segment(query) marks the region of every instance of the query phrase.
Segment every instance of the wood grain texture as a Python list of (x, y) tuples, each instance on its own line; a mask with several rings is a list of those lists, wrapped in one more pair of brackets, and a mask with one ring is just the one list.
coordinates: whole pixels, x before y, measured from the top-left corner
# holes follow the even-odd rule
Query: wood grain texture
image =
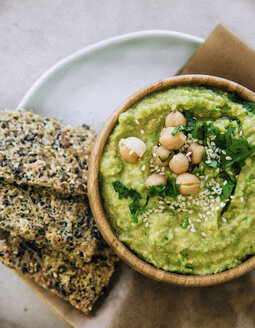
[(255, 268), (255, 255), (236, 267), (221, 273), (201, 276), (176, 274), (159, 269), (141, 259), (133, 253), (119, 240), (106, 216), (101, 200), (99, 184), (99, 167), (102, 153), (108, 137), (118, 120), (119, 115), (128, 109), (144, 97), (154, 92), (171, 87), (190, 85), (197, 85), (220, 88), (229, 92), (235, 92), (241, 97), (247, 100), (255, 102), (255, 94), (248, 89), (234, 82), (221, 78), (205, 75), (183, 75), (156, 82), (138, 91), (121, 104), (113, 113), (104, 125), (97, 138), (90, 157), (88, 181), (88, 192), (90, 205), (95, 219), (101, 233), (108, 244), (119, 257), (134, 269), (146, 276), (156, 280), (175, 285), (186, 286), (207, 286), (225, 282), (241, 276), (254, 268)]

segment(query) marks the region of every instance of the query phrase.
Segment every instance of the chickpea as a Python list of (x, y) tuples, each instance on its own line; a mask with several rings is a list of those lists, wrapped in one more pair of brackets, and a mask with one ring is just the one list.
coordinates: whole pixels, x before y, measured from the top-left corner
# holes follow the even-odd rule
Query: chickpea
[(168, 127), (185, 126), (186, 126), (187, 122), (185, 117), (182, 113), (177, 110), (175, 111), (173, 111), (168, 114), (165, 119), (165, 126)]
[(146, 149), (146, 145), (145, 144), (141, 139), (134, 137), (128, 137), (130, 138), (122, 139), (121, 139), (119, 143), (119, 147), (120, 155), (127, 161), (131, 163), (135, 163), (138, 159), (140, 157), (142, 157)]
[[(154, 164), (160, 166), (168, 166), (170, 160), (174, 154), (172, 151), (170, 151), (164, 147), (163, 146), (159, 146), (161, 147), (158, 147), (155, 153), (156, 153), (156, 156), (154, 158)], [(171, 153), (171, 157), (170, 155)]]
[(205, 147), (196, 143), (191, 143), (187, 150), (187, 153), (191, 152), (190, 156), (192, 165), (193, 164), (198, 164), (202, 161), (202, 157), (205, 151)]
[(174, 172), (174, 173), (179, 174), (183, 173), (187, 171), (189, 166), (189, 161), (187, 157), (182, 153), (177, 153), (179, 154), (174, 155), (170, 161), (169, 164), (170, 169)]
[(168, 127), (164, 129), (163, 129), (162, 133), (159, 139), (160, 143), (166, 148), (169, 150), (177, 150), (182, 147), (185, 142), (186, 138), (186, 137), (182, 132), (178, 132), (174, 137), (172, 134), (172, 133), (175, 129), (175, 127)]
[(194, 175), (189, 173), (182, 173), (184, 174), (180, 174), (177, 178), (175, 183), (180, 184), (179, 191), (180, 193), (184, 195), (194, 194), (199, 191), (200, 186), (200, 182), (198, 178)]
[(153, 174), (149, 176), (146, 180), (145, 185), (147, 189), (148, 187), (148, 190), (150, 186), (157, 185), (166, 185), (167, 181), (167, 179), (165, 175), (157, 174)]

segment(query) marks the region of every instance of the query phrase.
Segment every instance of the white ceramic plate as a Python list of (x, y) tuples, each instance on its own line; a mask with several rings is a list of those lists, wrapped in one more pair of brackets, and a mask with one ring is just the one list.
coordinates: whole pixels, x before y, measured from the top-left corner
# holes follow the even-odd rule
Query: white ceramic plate
[[(51, 68), (32, 86), (18, 105), (18, 109), (24, 108), (45, 116), (55, 117), (66, 123), (75, 124), (87, 123), (93, 125), (98, 132), (106, 120), (117, 106), (135, 91), (155, 81), (170, 77), (176, 73), (196, 50), (203, 40), (199, 38), (180, 33), (168, 31), (145, 31), (124, 35), (110, 39), (84, 49), (66, 58)], [(44, 292), (34, 284), (28, 283), (33, 288), (58, 316), (72, 327), (96, 327), (110, 327), (112, 320), (116, 314), (120, 305), (128, 296), (128, 291), (138, 274), (124, 265), (118, 282), (112, 288), (109, 294), (95, 314), (86, 317), (80, 312), (62, 302), (57, 303), (56, 299)]]
[(199, 38), (178, 32), (157, 30), (155, 31), (144, 31), (115, 37), (88, 47), (62, 60), (46, 72), (28, 91), (19, 104), (18, 108), (28, 109), (43, 116), (50, 116), (71, 124), (79, 124), (84, 123), (93, 125), (98, 132), (108, 117), (117, 106), (135, 91), (155, 81), (170, 77), (176, 73), (196, 50), (203, 40)]

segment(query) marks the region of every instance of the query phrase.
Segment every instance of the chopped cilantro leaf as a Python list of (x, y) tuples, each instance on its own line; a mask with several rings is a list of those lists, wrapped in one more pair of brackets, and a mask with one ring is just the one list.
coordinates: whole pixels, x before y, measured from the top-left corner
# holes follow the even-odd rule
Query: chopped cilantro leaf
[(229, 197), (231, 194), (233, 190), (235, 185), (233, 183), (231, 184), (227, 184), (222, 186), (222, 191), (220, 195), (220, 199), (223, 200)]
[(247, 101), (243, 99), (234, 92), (233, 92), (229, 94), (228, 98), (232, 101), (242, 105), (242, 106), (250, 112), (254, 114), (255, 114), (255, 103), (253, 102)]
[(130, 189), (128, 189), (125, 185), (120, 182), (122, 181), (116, 181), (112, 183), (113, 186), (115, 191), (119, 194), (119, 199), (128, 198), (130, 194)]
[[(245, 161), (245, 160), (249, 155), (255, 151), (255, 146), (248, 143), (247, 140), (243, 139), (232, 139), (227, 146), (226, 151), (227, 153), (225, 159), (223, 156), (223, 161), (222, 161), (226, 168), (231, 168), (229, 167), (237, 168), (238, 170), (244, 165)], [(231, 160), (227, 160), (230, 156)]]
[(186, 126), (176, 126), (176, 127), (172, 133), (173, 136), (175, 136), (178, 132), (183, 131), (188, 132), (192, 132), (196, 125), (196, 121), (192, 116), (190, 112), (191, 111), (184, 111), (183, 113), (185, 117), (187, 122)]
[(166, 187), (165, 185), (158, 185), (150, 186), (149, 189), (146, 201), (146, 205), (148, 204), (149, 200), (151, 197), (160, 196), (164, 197), (168, 196), (174, 198), (178, 195), (178, 189), (180, 186), (180, 185), (175, 183), (174, 180), (169, 180), (168, 179)]
[(253, 174), (249, 174), (247, 177), (247, 180), (250, 181), (253, 179)]
[(145, 211), (149, 201), (150, 197), (161, 196), (163, 197), (168, 196), (175, 198), (178, 194), (178, 189), (180, 185), (175, 184), (174, 180), (168, 180), (167, 185), (157, 185), (151, 186), (150, 185), (145, 204), (143, 205), (140, 204), (141, 196), (137, 191), (131, 188), (128, 188), (119, 180), (112, 183), (114, 189), (119, 195), (119, 199), (127, 198), (131, 198), (132, 202), (129, 205), (129, 207), (133, 223), (138, 223), (138, 216), (141, 212)]
[(206, 137), (208, 132), (208, 125), (205, 123), (201, 123), (203, 124), (199, 124), (195, 126), (192, 132), (192, 137), (196, 139), (203, 140), (205, 140)]
[(192, 172), (194, 174), (198, 173), (200, 175), (204, 175), (204, 170), (201, 169), (197, 167), (195, 167)]
[(232, 193), (234, 189), (235, 185), (231, 178), (230, 177), (226, 172), (221, 172), (218, 177), (227, 182), (228, 183), (222, 186), (222, 191), (220, 195), (220, 199), (223, 200), (229, 197)]
[(112, 183), (113, 186), (115, 191), (119, 194), (119, 199), (128, 198), (130, 197), (133, 200), (130, 205), (129, 203), (129, 208), (131, 213), (133, 222), (137, 223), (138, 221), (138, 213), (145, 210), (145, 207), (140, 205), (140, 199), (142, 198), (140, 194), (135, 190), (131, 188), (130, 189), (125, 186), (121, 181), (116, 181)]
[(161, 162), (165, 162), (171, 157), (174, 152), (175, 151), (171, 150), (168, 156), (166, 157), (168, 158), (162, 159), (159, 155), (159, 158)]
[(207, 154), (205, 151), (202, 156), (202, 160), (204, 163), (207, 159)]
[(188, 218), (186, 217), (182, 226), (185, 230), (186, 229), (188, 225)]
[[(255, 151), (255, 146), (249, 144), (244, 138), (235, 139), (232, 135), (236, 127), (231, 126), (227, 127), (227, 131), (223, 133), (216, 127), (211, 123), (207, 124), (203, 123), (196, 126), (192, 132), (192, 136), (197, 139), (204, 140), (204, 144), (210, 135), (214, 135), (215, 137), (214, 141), (217, 147), (225, 150), (226, 155), (221, 154), (221, 159), (219, 164), (219, 161), (213, 160), (205, 165), (215, 168), (220, 167), (224, 170), (229, 167), (234, 173), (238, 174), (241, 168), (244, 164), (247, 157)], [(207, 158), (206, 152), (205, 154), (204, 152), (202, 160), (205, 162)]]
[(186, 131), (186, 127), (184, 126), (182, 126), (178, 125), (178, 127), (177, 125), (172, 133), (173, 137), (174, 136), (179, 132), (182, 131)]
[(206, 164), (210, 167), (215, 168), (219, 167), (219, 162), (216, 160), (211, 160), (211, 163)]
[(139, 222), (138, 221), (138, 217), (139, 213), (145, 210), (145, 206), (141, 206), (139, 200), (141, 198), (136, 198), (129, 204), (129, 208), (132, 216), (132, 221), (135, 223)]
[(186, 127), (186, 131), (188, 132), (192, 131), (195, 127), (196, 125), (196, 121), (192, 116), (190, 111), (186, 111), (183, 113), (187, 121)]

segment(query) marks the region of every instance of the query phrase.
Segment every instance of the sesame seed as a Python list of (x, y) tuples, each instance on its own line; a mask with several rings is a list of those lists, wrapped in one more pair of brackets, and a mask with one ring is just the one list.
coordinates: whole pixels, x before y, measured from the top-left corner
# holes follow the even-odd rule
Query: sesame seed
[(240, 200), (242, 202), (244, 202), (244, 197), (241, 197)]
[(144, 164), (141, 169), (143, 172), (145, 170), (146, 166)]
[(140, 131), (141, 134), (144, 134), (144, 130), (142, 128)]
[(226, 156), (226, 160), (231, 160), (233, 159), (229, 156)]
[(190, 150), (186, 155), (187, 157), (191, 155), (192, 153)]
[(195, 221), (200, 222), (201, 222), (201, 219), (198, 219)]
[(227, 221), (227, 219), (223, 217), (222, 216), (222, 221), (226, 223)]
[(130, 150), (129, 154), (132, 155), (134, 152), (134, 150)]
[(205, 234), (207, 233), (203, 232), (200, 234), (204, 237), (207, 235)]
[(137, 119), (136, 119), (135, 121), (138, 126), (140, 123)]
[(148, 227), (149, 225), (149, 223), (147, 221), (145, 224), (145, 227)]

